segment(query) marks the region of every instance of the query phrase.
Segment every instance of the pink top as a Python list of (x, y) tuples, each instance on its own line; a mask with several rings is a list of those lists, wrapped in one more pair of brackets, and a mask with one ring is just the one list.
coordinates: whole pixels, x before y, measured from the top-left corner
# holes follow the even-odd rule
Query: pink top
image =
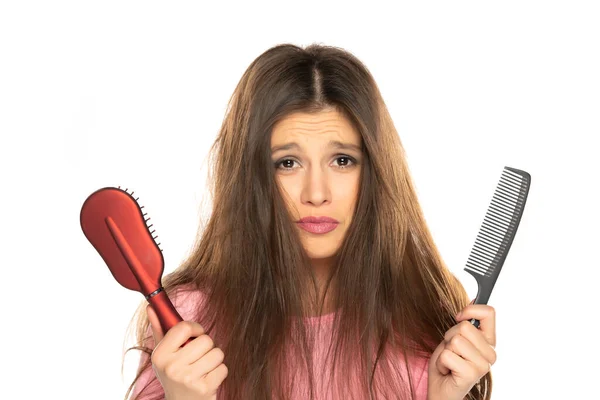
[[(325, 361), (325, 353), (331, 337), (331, 327), (335, 313), (331, 313), (318, 317), (309, 317), (304, 320), (311, 326), (317, 326), (318, 322), (322, 323), (318, 332), (317, 341), (313, 355), (313, 360), (317, 371), (327, 368)], [(185, 291), (172, 294), (170, 298), (174, 306), (184, 320), (192, 320), (193, 313), (202, 303), (204, 297), (200, 291)], [(427, 400), (427, 395), (428, 371), (427, 372), (429, 358), (420, 358), (414, 360), (409, 364), (415, 389), (415, 400)], [(131, 399), (135, 399), (135, 397), (150, 380), (150, 386), (139, 400), (155, 398), (157, 392), (164, 396), (162, 387), (153, 370), (149, 369), (144, 372), (134, 387)], [(333, 387), (329, 387), (324, 380), (326, 374), (315, 373), (317, 400), (336, 400), (340, 399), (333, 391)], [(290, 400), (303, 400), (308, 398), (308, 388), (301, 385), (296, 385), (296, 390)], [(402, 356), (400, 355), (392, 360), (402, 371), (404, 381), (408, 383), (408, 377)], [(140, 365), (146, 360), (147, 356), (144, 352), (140, 361)], [(151, 338), (148, 347), (153, 348), (154, 344)], [(394, 396), (394, 393), (386, 394), (388, 396)], [(326, 361), (331, 362), (331, 355)], [(152, 331), (148, 330), (147, 335)]]

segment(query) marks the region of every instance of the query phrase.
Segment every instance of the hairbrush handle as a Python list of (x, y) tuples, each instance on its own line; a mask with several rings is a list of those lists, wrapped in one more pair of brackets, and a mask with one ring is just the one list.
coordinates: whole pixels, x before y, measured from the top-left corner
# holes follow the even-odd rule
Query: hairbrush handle
[[(175, 308), (162, 287), (152, 294), (146, 296), (146, 298), (157, 315), (164, 334), (179, 322), (184, 321)], [(190, 337), (182, 346), (182, 347), (194, 339), (194, 337)]]

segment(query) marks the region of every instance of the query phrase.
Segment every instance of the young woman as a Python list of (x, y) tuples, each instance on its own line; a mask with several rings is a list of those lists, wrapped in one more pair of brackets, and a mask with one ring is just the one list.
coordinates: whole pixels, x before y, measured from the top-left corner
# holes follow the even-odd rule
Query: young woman
[[(189, 258), (173, 272), (164, 277), (163, 285), (184, 320), (164, 335), (154, 312), (144, 301), (137, 310), (137, 338), (142, 355), (138, 374), (126, 394), (140, 400), (235, 399), (409, 399), (428, 400), (491, 399), (491, 366), (495, 361), (495, 316), (492, 306), (468, 304), (465, 290), (444, 264), (425, 222), (409, 172), (402, 144), (372, 75), (358, 59), (342, 49), (314, 44), (304, 48), (284, 43), (266, 51), (250, 64), (233, 93), (223, 125), (211, 151), (215, 155), (211, 180), (214, 209)], [(469, 322), (472, 317), (481, 320), (479, 330)], [(179, 347), (191, 336), (196, 338), (184, 347)]]

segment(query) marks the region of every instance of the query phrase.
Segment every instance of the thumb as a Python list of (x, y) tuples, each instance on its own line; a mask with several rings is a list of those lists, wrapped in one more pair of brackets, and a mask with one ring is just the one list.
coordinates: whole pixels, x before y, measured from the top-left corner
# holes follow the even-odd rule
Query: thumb
[(153, 309), (149, 303), (146, 308), (147, 313), (150, 324), (152, 331), (155, 346), (161, 341), (164, 336), (158, 317)]

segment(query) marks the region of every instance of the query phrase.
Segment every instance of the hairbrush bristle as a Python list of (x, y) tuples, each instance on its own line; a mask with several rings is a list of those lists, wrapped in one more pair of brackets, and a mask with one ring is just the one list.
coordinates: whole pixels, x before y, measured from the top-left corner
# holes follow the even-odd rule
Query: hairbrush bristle
[[(158, 237), (158, 235), (154, 236), (152, 234), (157, 231), (155, 229), (150, 232), (151, 236), (161, 252), (163, 252), (162, 248), (159, 247), (161, 243), (157, 243), (156, 240)], [(148, 221), (152, 218), (149, 217), (148, 218), (144, 218), (145, 223), (149, 230), (153, 225), (153, 224), (148, 225)], [(134, 198), (140, 209), (142, 209), (146, 206), (141, 205), (139, 201), (139, 197), (135, 198)], [(119, 185), (118, 187), (119, 189), (123, 190), (129, 194), (133, 197), (134, 191), (131, 191), (131, 193), (129, 193), (128, 188), (122, 189)], [(142, 214), (144, 217), (148, 214), (147, 212)]]

